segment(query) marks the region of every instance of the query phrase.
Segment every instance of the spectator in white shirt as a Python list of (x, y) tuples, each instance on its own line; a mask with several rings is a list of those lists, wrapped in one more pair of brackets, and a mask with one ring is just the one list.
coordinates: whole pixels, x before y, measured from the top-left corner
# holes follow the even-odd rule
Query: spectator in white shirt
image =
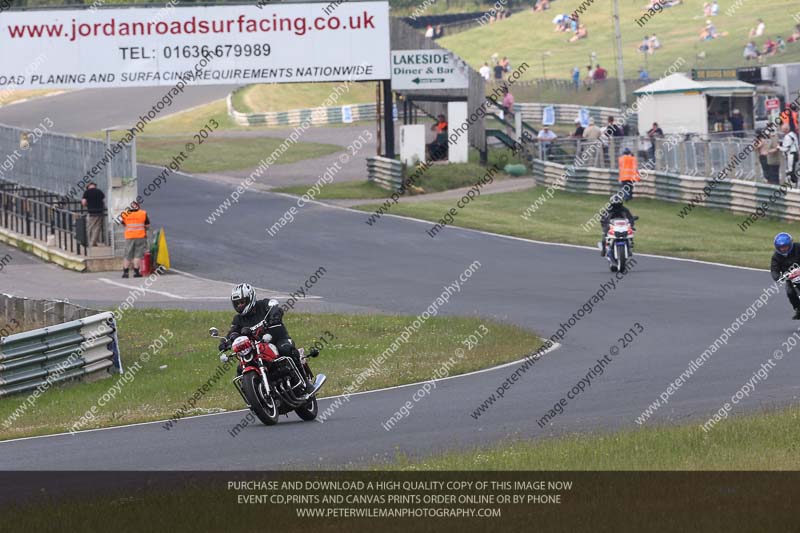
[(486, 80), (490, 80), (491, 76), (491, 69), (486, 61), (484, 64), (479, 70), (480, 75)]
[(551, 141), (557, 138), (557, 136), (547, 125), (543, 125), (542, 129), (538, 132), (537, 137), (539, 141), (541, 149), (541, 153), (543, 153), (545, 157), (549, 156), (551, 144)]

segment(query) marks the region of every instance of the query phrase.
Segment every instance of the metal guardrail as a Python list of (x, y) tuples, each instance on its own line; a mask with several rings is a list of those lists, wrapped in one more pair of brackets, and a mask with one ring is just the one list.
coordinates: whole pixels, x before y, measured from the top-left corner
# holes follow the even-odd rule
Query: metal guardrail
[[(259, 125), (277, 126), (282, 125), (298, 125), (304, 122), (308, 121), (310, 125), (326, 125), (343, 123), (342, 105), (327, 107), (295, 109), (291, 110), (259, 113), (245, 113), (237, 111), (233, 106), (232, 93), (227, 96), (227, 106), (228, 114), (236, 124), (244, 126)], [(349, 104), (353, 121), (375, 120), (377, 115), (375, 103)]]
[(0, 181), (0, 228), (38, 241), (75, 255), (87, 255), (86, 242), (86, 221), (85, 212), (79, 201), (70, 200), (63, 196), (9, 182)]
[(638, 156), (640, 168), (652, 159), (651, 168), (656, 171), (698, 177), (710, 177), (716, 175), (732, 162), (737, 161), (730, 172), (730, 178), (748, 181), (766, 181), (756, 151), (745, 151), (746, 147), (753, 144), (755, 132), (744, 132), (744, 137), (736, 137), (729, 134), (710, 136), (710, 141), (691, 136), (675, 139), (657, 138), (654, 148), (646, 137), (610, 137), (606, 146), (599, 141), (570, 138), (559, 138), (547, 143), (536, 141), (534, 150), (535, 158), (564, 165), (616, 169), (618, 156), (625, 148), (629, 148), (633, 154)]
[[(694, 203), (699, 206), (719, 208), (738, 213), (750, 214), (766, 202), (770, 204), (770, 216), (776, 216), (788, 220), (800, 220), (800, 189), (787, 189), (785, 197), (781, 194), (776, 197), (778, 186), (734, 179), (727, 179), (717, 183), (712, 192), (707, 198), (702, 190), (713, 181), (709, 178), (680, 175), (656, 170), (635, 184), (635, 197), (646, 197), (679, 203), (700, 199)], [(575, 168), (564, 178), (567, 166), (535, 159), (533, 163), (533, 173), (538, 185), (548, 186), (572, 192), (609, 195), (619, 192), (618, 174), (615, 170), (596, 168)]]
[(367, 162), (368, 180), (385, 189), (396, 191), (401, 188), (403, 181), (403, 165), (400, 161), (379, 156), (367, 157)]
[(65, 323), (12, 335), (0, 339), (0, 398), (12, 394), (30, 391), (48, 383), (53, 384), (105, 371), (110, 372), (112, 367), (122, 372), (116, 326), (113, 313), (106, 312)]

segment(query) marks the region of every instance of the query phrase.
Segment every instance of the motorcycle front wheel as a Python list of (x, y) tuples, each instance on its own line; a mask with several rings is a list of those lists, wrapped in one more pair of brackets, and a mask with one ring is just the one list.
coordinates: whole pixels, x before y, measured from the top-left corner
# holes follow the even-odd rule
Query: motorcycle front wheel
[(318, 412), (318, 406), (316, 396), (312, 396), (310, 400), (303, 406), (299, 407), (295, 410), (297, 414), (302, 420), (306, 421), (310, 421), (314, 420), (317, 416)]
[(252, 371), (247, 373), (243, 376), (242, 383), (244, 392), (251, 406), (253, 413), (267, 426), (275, 425), (279, 419), (279, 415), (277, 407), (273, 398), (266, 394), (260, 375), (256, 372)]

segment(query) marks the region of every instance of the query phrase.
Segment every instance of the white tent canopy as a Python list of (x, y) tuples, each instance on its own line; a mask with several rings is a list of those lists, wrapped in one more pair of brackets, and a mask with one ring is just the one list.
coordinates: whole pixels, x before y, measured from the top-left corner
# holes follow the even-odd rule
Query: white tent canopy
[(705, 81), (700, 82), (691, 79), (685, 75), (680, 73), (676, 73), (658, 80), (639, 89), (634, 92), (637, 96), (647, 94), (661, 94), (695, 92), (710, 94), (717, 93), (716, 95), (735, 94), (745, 95), (754, 93), (756, 89), (755, 85), (737, 80)]

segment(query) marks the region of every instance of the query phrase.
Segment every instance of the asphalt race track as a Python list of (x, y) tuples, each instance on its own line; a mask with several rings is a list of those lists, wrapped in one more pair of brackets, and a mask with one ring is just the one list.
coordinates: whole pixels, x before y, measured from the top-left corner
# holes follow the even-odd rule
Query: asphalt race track
[[(303, 423), (293, 414), (273, 428), (253, 423), (234, 438), (227, 432), (246, 415), (238, 412), (183, 419), (168, 431), (159, 422), (79, 433), (0, 442), (0, 469), (278, 469), (308, 466), (362, 466), (394, 459), (398, 452), (416, 456), (517, 437), (536, 438), (569, 432), (634, 428), (639, 414), (771, 284), (768, 272), (637, 255), (637, 264), (595, 308), (568, 330), (561, 347), (542, 358), (491, 409), (476, 420), (471, 414), (517, 365), (444, 381), (390, 432), (380, 425), (411, 397), (418, 385), (355, 395), (324, 423)], [(318, 204), (303, 206), (295, 220), (270, 238), (265, 231), (297, 200), (284, 195), (250, 192), (213, 225), (204, 221), (233, 188), (189, 177), (174, 176), (144, 203), (155, 225), (167, 227), (174, 267), (197, 275), (230, 282), (245, 280), (259, 286), (292, 290), (322, 265), (328, 271), (311, 292), (349, 311), (418, 315), (476, 259), (482, 265), (442, 310), (442, 314), (479, 316), (517, 324), (549, 337), (612, 277), (596, 249), (537, 243), (450, 227), (432, 239), (425, 232), (429, 223), (387, 216), (370, 228), (364, 213)], [(782, 289), (689, 379), (648, 423), (703, 422), (731, 397), (796, 329)], [(781, 405), (797, 398), (798, 352), (789, 352), (751, 396), (735, 407), (734, 414)], [(589, 368), (638, 321), (645, 329), (545, 430), (535, 422), (589, 372)], [(138, 180), (142, 188), (152, 180), (157, 170), (141, 166)], [(198, 335), (204, 335), (208, 325), (198, 324)], [(321, 412), (332, 400), (320, 400)], [(647, 232), (647, 220), (641, 220), (641, 231)]]

